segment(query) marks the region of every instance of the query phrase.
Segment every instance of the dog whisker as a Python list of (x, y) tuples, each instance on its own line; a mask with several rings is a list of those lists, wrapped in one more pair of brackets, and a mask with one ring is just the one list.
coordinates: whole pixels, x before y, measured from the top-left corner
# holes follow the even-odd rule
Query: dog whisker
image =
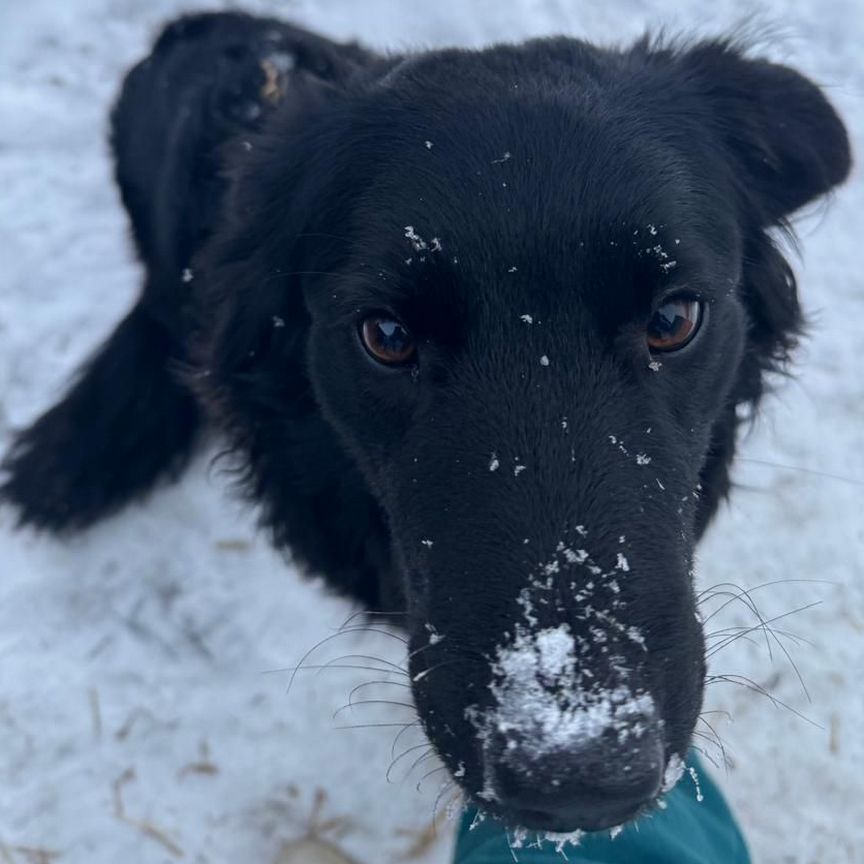
[(382, 628), (371, 625), (354, 625), (350, 626), (343, 626), (328, 639), (351, 633), (369, 633), (386, 636), (407, 645), (409, 640), (404, 636)]
[(802, 720), (818, 729), (823, 729), (821, 725), (786, 703), (762, 686), (743, 675), (730, 673), (722, 675), (709, 675), (706, 679), (706, 686), (718, 683), (727, 683), (744, 687), (766, 698), (777, 708), (784, 708)]
[(351, 623), (359, 618), (373, 618), (387, 616), (400, 617), (404, 617), (408, 614), (404, 612), (386, 611), (381, 611), (360, 609), (353, 612), (338, 628), (338, 632), (342, 632), (353, 624)]
[(414, 658), (423, 652), (435, 646), (434, 644), (430, 642), (415, 649), (409, 652), (405, 660), (409, 660)]
[[(806, 645), (810, 647), (816, 647), (814, 642), (786, 629), (772, 628), (773, 632), (778, 635), (793, 642), (797, 646)], [(706, 639), (725, 638), (733, 633), (745, 631), (751, 629), (746, 625), (736, 625), (716, 630), (704, 635)]]
[[(746, 633), (740, 633), (738, 637), (749, 643), (754, 645), (758, 644), (757, 640), (749, 636), (749, 632), (750, 628), (745, 628), (741, 627), (742, 630), (746, 629), (749, 631)], [(709, 635), (705, 636), (706, 640), (712, 637)], [(726, 639), (726, 636), (722, 637)], [(708, 655), (706, 652), (706, 658)]]
[[(837, 584), (831, 580), (814, 579), (806, 578), (784, 578), (770, 580), (760, 583), (747, 589), (751, 594), (757, 591), (780, 584), (823, 584), (832, 585)], [(742, 586), (729, 581), (722, 581), (706, 587), (696, 593), (697, 599), (712, 592), (718, 588), (730, 587), (735, 588), (738, 592), (744, 590)]]
[[(402, 675), (408, 677), (408, 671), (397, 663), (374, 655), (360, 654), (347, 654), (333, 659), (324, 664), (320, 664), (323, 669), (334, 664), (347, 660), (356, 659), (368, 660), (377, 663), (379, 663), (387, 667), (386, 671)], [(301, 668), (309, 668), (307, 665)]]
[(377, 672), (384, 674), (400, 674), (407, 677), (407, 673), (402, 670), (390, 668), (383, 668), (360, 664), (341, 664), (334, 661), (323, 664), (308, 664), (301, 666), (286, 667), (267, 670), (263, 670), (261, 674), (269, 675), (276, 674), (291, 673), (305, 671), (315, 671), (320, 672), (326, 670), (357, 670)]
[[(714, 729), (710, 724), (706, 724), (709, 730), (708, 733), (694, 728), (693, 735), (704, 740), (719, 751), (724, 766), (727, 770), (731, 767), (731, 763), (728, 757), (725, 744)], [(707, 754), (704, 748), (702, 752)], [(716, 762), (713, 763), (717, 766)]]
[[(419, 749), (424, 749), (424, 755), (431, 750), (431, 746), (427, 740), (422, 743), (409, 747), (392, 760), (385, 774), (385, 778), (388, 783), (392, 782), (391, 778), (391, 774), (393, 770), (400, 761), (409, 754)], [(405, 776), (407, 777), (410, 772), (410, 768)]]
[(761, 629), (771, 634), (781, 649), (794, 670), (808, 701), (812, 701), (811, 697), (798, 667), (783, 643), (770, 626), (772, 622), (781, 620), (795, 614), (803, 612), (820, 605), (823, 601), (815, 601), (766, 620), (761, 620), (759, 624), (742, 632), (729, 636), (711, 649), (705, 656), (709, 659), (721, 650), (756, 629)]
[[(326, 644), (347, 634), (360, 631), (365, 632), (370, 632), (365, 628), (354, 628), (352, 627), (338, 632), (324, 638), (309, 649), (303, 656), (292, 674), (287, 689), (289, 693), (293, 684), (296, 674), (299, 669), (304, 667), (306, 661), (313, 653)], [(380, 630), (376, 631), (375, 628), (371, 628), (371, 632), (379, 632), (382, 634), (387, 635), (404, 643), (406, 640), (391, 633), (385, 630)], [(386, 665), (392, 665), (404, 673), (404, 670), (389, 661), (385, 661), (378, 658), (371, 658), (366, 655), (365, 659), (373, 659), (377, 662), (382, 662)], [(360, 655), (352, 655), (359, 657)]]
[[(428, 771), (421, 777), (416, 786), (417, 792), (422, 791), (422, 784), (430, 777), (436, 774), (447, 770), (446, 766), (442, 765)], [(450, 789), (456, 786), (456, 782), (451, 782), (449, 785)]]
[(351, 710), (364, 705), (370, 705), (374, 704), (381, 705), (387, 705), (406, 708), (411, 710), (415, 710), (415, 706), (410, 703), (399, 702), (392, 700), (371, 699), (369, 700), (360, 700), (356, 702), (349, 702), (334, 711), (331, 718), (334, 719), (341, 713), (347, 710)]
[[(399, 741), (404, 734), (412, 729), (417, 728), (417, 723), (412, 725), (407, 725), (399, 732), (395, 736), (393, 742), (391, 746), (391, 759), (395, 758), (396, 750)], [(421, 734), (422, 732), (422, 726), (421, 728)]]
[[(443, 796), (458, 786), (455, 781), (451, 779), (443, 784), (437, 795), (433, 805), (433, 811), (432, 820), (434, 824), (437, 819), (437, 815), (438, 807)], [(431, 770), (419, 781), (421, 785), (428, 777), (442, 770), (444, 766)]]
[[(710, 734), (713, 738), (717, 747), (720, 750), (724, 763), (727, 767), (731, 764), (728, 758), (725, 744), (714, 725), (701, 716), (697, 720), (708, 728)], [(701, 731), (699, 734), (705, 737), (710, 737)]]
[(446, 766), (440, 766), (435, 769), (431, 770), (425, 774), (423, 776), (418, 782), (415, 787), (415, 788), (418, 793), (422, 791), (422, 784), (428, 777), (432, 776), (437, 773), (447, 770)]
[[(746, 589), (731, 583), (720, 583), (721, 588), (725, 584), (739, 591), (720, 608), (724, 608), (729, 603), (739, 601), (754, 613), (753, 614), (762, 624), (764, 621), (764, 617), (753, 599), (751, 595), (751, 590)], [(766, 632), (765, 635), (766, 647), (771, 660), (773, 657), (770, 640)], [(709, 616), (703, 623), (708, 623), (716, 612)]]
[(700, 717), (707, 715), (712, 715), (716, 714), (725, 716), (728, 721), (732, 722), (733, 719), (731, 714), (728, 710), (722, 709), (708, 709), (704, 710), (700, 713)]
[(426, 677), (434, 672), (451, 665), (455, 665), (465, 663), (479, 663), (484, 662), (488, 663), (488, 660), (482, 661), (468, 657), (461, 657), (457, 658), (451, 658), (434, 665), (423, 671), (422, 676)]
[[(428, 751), (415, 759), (411, 766), (406, 773), (405, 778), (406, 780), (415, 769), (423, 762), (429, 759), (436, 758), (437, 754), (431, 744)], [(446, 766), (439, 766), (443, 769), (446, 770)]]
[[(767, 622), (753, 600), (750, 592), (744, 589), (739, 589), (741, 593), (736, 598), (752, 609), (760, 624), (729, 637), (714, 647), (707, 655), (708, 659), (723, 648), (740, 638), (745, 638), (747, 634), (759, 630), (764, 634), (769, 657), (773, 660), (770, 640), (773, 639), (792, 667), (808, 701), (812, 701), (809, 691), (804, 681), (799, 668), (786, 647), (775, 630), (769, 626), (771, 622), (780, 620), (787, 616), (819, 604), (820, 601), (782, 615), (776, 616)], [(763, 583), (763, 587), (769, 587), (771, 583)], [(727, 601), (720, 609), (725, 607), (731, 601)], [(711, 620), (712, 615), (705, 620)]]
[(349, 704), (353, 702), (354, 695), (362, 689), (368, 687), (377, 685), (386, 686), (397, 686), (411, 690), (411, 685), (403, 682), (390, 681), (383, 679), (375, 679), (375, 680), (363, 682), (353, 687), (349, 694)]
[[(716, 760), (707, 750), (707, 749), (691, 741), (690, 745), (690, 749), (694, 750), (713, 765), (715, 768), (720, 769), (720, 765)], [(713, 739), (707, 738), (707, 736), (702, 735), (699, 737), (705, 737), (713, 744)], [(695, 731), (693, 735), (697, 734)]]
[(796, 472), (832, 480), (858, 487), (864, 487), (864, 480), (848, 477), (803, 466), (797, 466), (779, 463), (761, 459), (749, 457), (739, 457), (737, 461), (744, 463), (773, 468), (779, 470)]
[[(448, 645), (449, 653), (457, 653), (459, 658), (452, 658), (441, 662), (445, 663), (453, 661), (460, 662), (474, 662), (483, 665), (487, 665), (491, 662), (489, 658), (478, 651), (463, 647), (456, 640), (451, 640)], [(436, 642), (430, 642), (408, 653), (406, 657), (406, 663), (420, 655), (421, 653), (437, 646)], [(424, 677), (440, 667), (441, 663), (423, 671)]]

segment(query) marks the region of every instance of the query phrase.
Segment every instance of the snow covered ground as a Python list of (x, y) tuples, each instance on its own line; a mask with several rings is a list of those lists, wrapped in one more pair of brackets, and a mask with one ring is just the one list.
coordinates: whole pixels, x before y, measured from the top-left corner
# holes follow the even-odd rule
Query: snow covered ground
[[(0, 862), (40, 862), (39, 848), (66, 862), (270, 862), (299, 860), (291, 844), (311, 831), (365, 863), (448, 860), (451, 826), (428, 831), (443, 773), (434, 770), (412, 726), (390, 750), (400, 726), (343, 727), (412, 721), (410, 707), (364, 705), (336, 714), (355, 685), (388, 676), (356, 669), (301, 673), (288, 694), (288, 668), (350, 616), (351, 608), (293, 572), (255, 533), (253, 517), (225, 492), (228, 483), (201, 458), (183, 482), (73, 541), (63, 544), (12, 532), (8, 515), (0, 515)], [(744, 448), (737, 493), (701, 548), (700, 583), (750, 586), (785, 579), (754, 594), (766, 618), (816, 602), (821, 604), (777, 623), (806, 641), (791, 649), (811, 697), (808, 701), (790, 664), (775, 645), (771, 661), (762, 640), (736, 642), (713, 658), (714, 672), (748, 675), (811, 722), (745, 689), (723, 684), (708, 687), (711, 707), (732, 713), (713, 715), (731, 764), (721, 777), (762, 864), (851, 864), (864, 860), (864, 694), (864, 361), (864, 287), (858, 255), (864, 230), (864, 189), (857, 175), (832, 204), (800, 220), (805, 262), (796, 266), (815, 328), (800, 357), (798, 380), (785, 384)], [(49, 403), (76, 364), (106, 334), (132, 300), (138, 276), (110, 175), (104, 136), (107, 108), (125, 68), (142, 55), (161, 20), (199, 5), (175, 0), (29, 0), (0, 7), (0, 442)], [(561, 31), (600, 40), (624, 40), (659, 24), (716, 34), (743, 20), (754, 8), (747, 0), (589, 0), (437, 0), (433, 3), (337, 0), (255, 1), (245, 8), (275, 12), (333, 35), (391, 47), (485, 42)], [(757, 22), (771, 34), (770, 54), (790, 61), (825, 84), (849, 125), (859, 153), (864, 151), (864, 20), (858, 0), (775, 2), (760, 6)], [(324, 645), (309, 662), (362, 653), (400, 662), (402, 645), (391, 636), (349, 632)], [(743, 603), (732, 603), (710, 622), (719, 628), (755, 623)], [(354, 695), (403, 701), (403, 687), (376, 685)], [(389, 773), (392, 755), (415, 746)]]

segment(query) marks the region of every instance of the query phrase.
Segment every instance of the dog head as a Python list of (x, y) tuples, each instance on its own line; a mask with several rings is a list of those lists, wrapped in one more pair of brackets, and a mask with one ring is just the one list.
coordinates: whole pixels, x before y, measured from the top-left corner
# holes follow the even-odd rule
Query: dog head
[(725, 492), (740, 411), (759, 401), (765, 373), (784, 361), (801, 323), (794, 278), (767, 232), (846, 177), (850, 159), (844, 127), (817, 87), (790, 69), (745, 57), (728, 43), (708, 42), (677, 50), (645, 41), (624, 52), (603, 51), (573, 40), (557, 39), (481, 51), (442, 51), (390, 62), (346, 88), (303, 82), (237, 162), (225, 224), (200, 261), (207, 285), (201, 317), (205, 393), (248, 461), (250, 488), (280, 544), (370, 607), (404, 611), (416, 705), (431, 742), (471, 799), (514, 825), (556, 831), (604, 828), (630, 819), (658, 795), (666, 772), (685, 754), (701, 705), (706, 665), (691, 572), (695, 542)]

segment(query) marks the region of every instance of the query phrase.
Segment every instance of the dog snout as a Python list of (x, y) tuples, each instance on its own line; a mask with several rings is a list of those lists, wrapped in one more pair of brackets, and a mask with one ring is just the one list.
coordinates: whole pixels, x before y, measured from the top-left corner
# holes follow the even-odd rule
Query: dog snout
[(610, 661), (603, 650), (610, 638), (603, 632), (594, 658), (578, 649), (578, 642), (568, 624), (533, 632), (522, 630), (516, 639), (498, 652), (490, 688), (494, 701), (478, 724), (484, 780), (483, 797), (510, 822), (531, 829), (551, 831), (598, 830), (627, 822), (658, 794), (663, 778), (666, 747), (658, 705), (640, 668)]
[(514, 737), (507, 732), (497, 731), (487, 738), (483, 756), (487, 781), (485, 797), (513, 823), (529, 829), (562, 832), (610, 828), (629, 821), (657, 796), (663, 781), (665, 754), (661, 725), (653, 714), (629, 716), (626, 726), (572, 743), (565, 749), (545, 749), (543, 741)]

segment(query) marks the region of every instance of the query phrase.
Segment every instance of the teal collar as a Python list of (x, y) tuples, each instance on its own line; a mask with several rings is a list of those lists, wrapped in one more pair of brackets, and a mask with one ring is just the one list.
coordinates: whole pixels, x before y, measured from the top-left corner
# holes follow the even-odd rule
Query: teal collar
[(457, 840), (454, 864), (562, 864), (566, 861), (572, 864), (752, 864), (741, 830), (718, 787), (696, 757), (691, 755), (687, 762), (698, 778), (698, 788), (690, 772), (686, 771), (676, 785), (664, 798), (665, 807), (643, 817), (627, 826), (613, 839), (608, 831), (585, 834), (578, 845), (568, 843), (558, 850), (554, 841), (543, 841), (538, 847), (536, 835), (529, 834), (517, 848), (513, 846), (514, 835), (493, 819), (480, 819), (475, 809), (469, 809), (463, 816)]

